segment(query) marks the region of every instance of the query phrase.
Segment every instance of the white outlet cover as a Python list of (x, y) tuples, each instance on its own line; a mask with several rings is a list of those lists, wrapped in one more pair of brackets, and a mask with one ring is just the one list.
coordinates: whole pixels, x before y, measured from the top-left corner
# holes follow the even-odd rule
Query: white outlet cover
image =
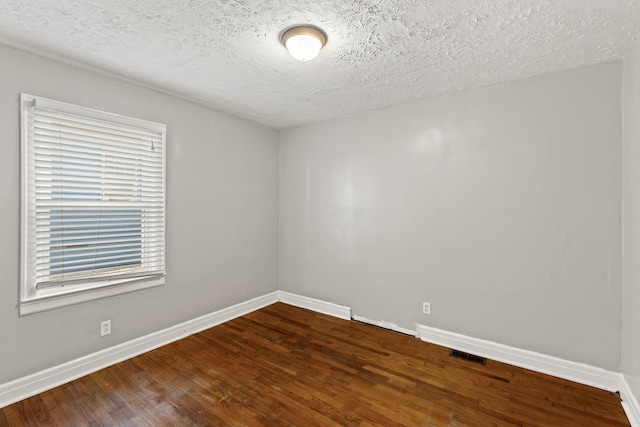
[(430, 303), (426, 302), (423, 302), (423, 314), (430, 315)]
[(100, 335), (102, 336), (109, 335), (111, 332), (111, 322), (110, 320), (106, 320), (106, 321), (101, 322), (100, 331)]

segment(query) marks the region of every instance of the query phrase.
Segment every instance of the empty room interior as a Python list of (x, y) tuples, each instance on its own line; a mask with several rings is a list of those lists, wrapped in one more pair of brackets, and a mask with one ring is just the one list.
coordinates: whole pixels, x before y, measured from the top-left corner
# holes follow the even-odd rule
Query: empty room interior
[(640, 426), (640, 39), (640, 1), (465, 1), (380, 0), (307, 2), (298, 0), (127, 1), (3, 0), (0, 6), (0, 425), (211, 425)]

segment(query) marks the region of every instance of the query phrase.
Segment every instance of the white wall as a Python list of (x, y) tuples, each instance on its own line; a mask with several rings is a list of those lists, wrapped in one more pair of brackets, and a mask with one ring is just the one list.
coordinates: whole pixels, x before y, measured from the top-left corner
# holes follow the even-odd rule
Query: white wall
[[(621, 61), (617, 61), (505, 84), (282, 131), (280, 197), (281, 224), (281, 289), (351, 306), (355, 315), (391, 322), (413, 330), (418, 323), (614, 370), (620, 371), (621, 261)], [(421, 315), (422, 300), (432, 302), (432, 316)]]
[(640, 399), (640, 41), (637, 41), (634, 47), (625, 58), (623, 79), (624, 83), (624, 123), (623, 152), (624, 156), (623, 175), (623, 221), (624, 225), (623, 246), (622, 333), (622, 371), (626, 378), (636, 397)]
[[(0, 383), (115, 345), (277, 289), (278, 280), (278, 131), (138, 86), (5, 47), (0, 46), (0, 216)], [(19, 113), (18, 100), (20, 91), (167, 124), (167, 188), (167, 284), (160, 287), (18, 318), (19, 228)], [(99, 338), (99, 321), (112, 319), (112, 336)]]

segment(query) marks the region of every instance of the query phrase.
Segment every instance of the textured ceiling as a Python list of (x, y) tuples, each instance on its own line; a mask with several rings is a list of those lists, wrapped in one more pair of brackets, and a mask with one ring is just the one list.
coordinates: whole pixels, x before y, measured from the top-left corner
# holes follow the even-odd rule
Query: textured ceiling
[[(74, 63), (82, 64), (272, 126), (282, 128), (473, 88), (622, 57), (640, 28), (640, 0), (361, 0), (355, 1), (241, 0), (0, 0), (0, 42)], [(309, 23), (320, 27), (329, 35), (327, 44), (317, 59), (303, 64), (291, 58), (279, 42), (279, 33), (292, 24)]]

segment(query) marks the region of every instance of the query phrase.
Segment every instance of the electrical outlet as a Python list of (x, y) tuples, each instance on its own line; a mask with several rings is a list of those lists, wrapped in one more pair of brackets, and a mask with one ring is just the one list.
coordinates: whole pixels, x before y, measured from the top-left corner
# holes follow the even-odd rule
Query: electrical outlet
[(426, 302), (423, 302), (423, 314), (428, 315), (432, 314), (431, 313), (430, 303)]
[(103, 336), (111, 334), (111, 322), (110, 320), (106, 320), (106, 321), (101, 322), (100, 327), (100, 335)]

